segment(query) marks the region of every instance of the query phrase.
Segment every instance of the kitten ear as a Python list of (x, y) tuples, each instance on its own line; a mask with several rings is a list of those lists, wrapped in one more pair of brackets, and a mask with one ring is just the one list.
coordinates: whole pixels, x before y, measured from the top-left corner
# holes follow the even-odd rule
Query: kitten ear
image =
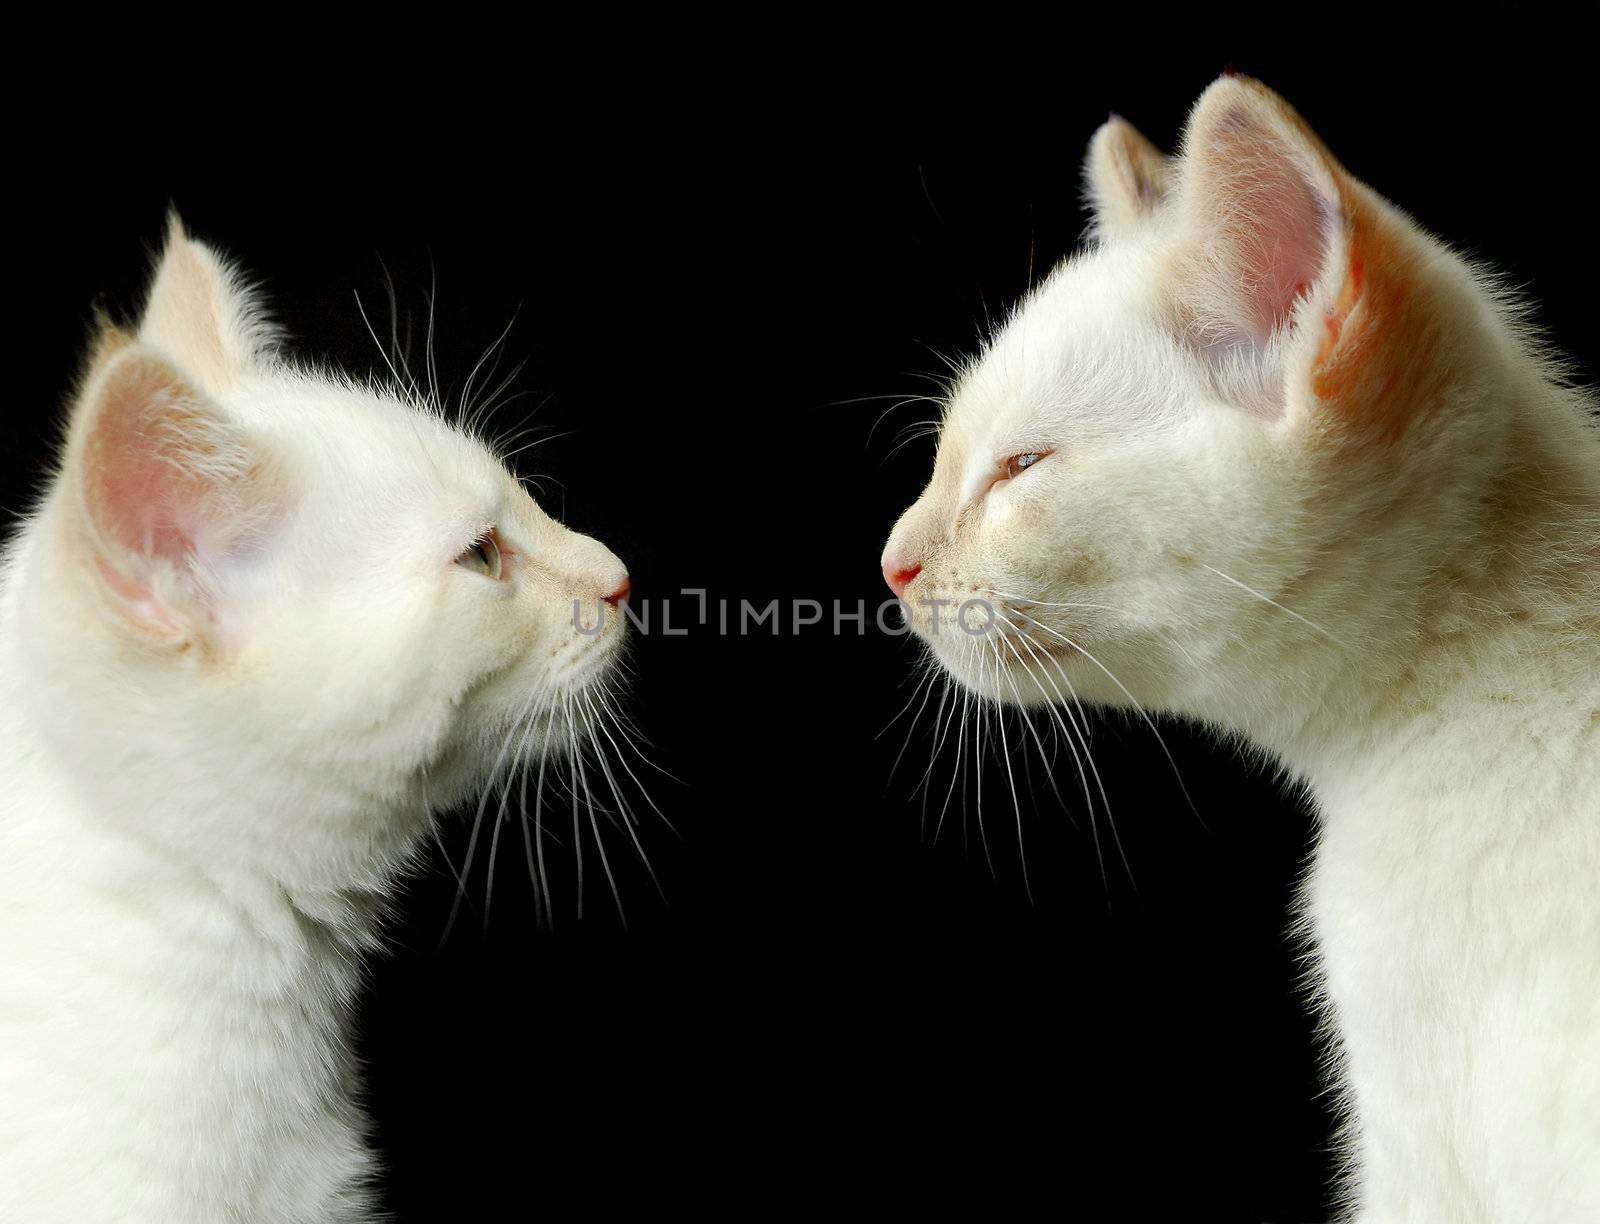
[(1259, 350), (1292, 322), (1301, 301), (1313, 295), (1325, 273), (1330, 280), (1342, 277), (1346, 224), (1337, 166), (1295, 113), (1275, 93), (1244, 77), (1224, 77), (1213, 84), (1197, 102), (1186, 130), (1178, 199), (1181, 223), (1189, 237), (1183, 271), (1189, 283), (1187, 295), (1209, 342), (1245, 343)]
[(216, 639), (222, 625), (225, 599), (238, 579), (263, 559), (270, 532), (288, 502), (280, 467), (260, 444), (220, 415), (215, 405), (162, 355), (120, 333), (107, 332), (92, 366), (69, 431), (66, 478), (79, 498), (81, 535), (113, 606), (138, 627), (169, 640)]
[(1441, 355), (1446, 347), (1441, 303), (1423, 244), (1415, 242), (1408, 222), (1344, 169), (1292, 108), (1274, 92), (1246, 77), (1224, 77), (1213, 84), (1197, 103), (1190, 119), (1177, 188), (1179, 239), (1175, 294), (1181, 329), (1219, 357), (1247, 353), (1279, 410), (1307, 400), (1389, 439), (1403, 431), (1444, 376)]
[(256, 300), (237, 272), (207, 246), (189, 237), (176, 213), (169, 214), (165, 246), (154, 275), (139, 330), (139, 340), (164, 354), (192, 379), (199, 389), (211, 394), (221, 394), (231, 383), (269, 358), (277, 338)]
[(1085, 194), (1093, 216), (1093, 231), (1097, 236), (1113, 238), (1136, 231), (1153, 220), (1169, 190), (1173, 176), (1170, 160), (1135, 128), (1115, 114), (1093, 136), (1085, 160), (1083, 174)]

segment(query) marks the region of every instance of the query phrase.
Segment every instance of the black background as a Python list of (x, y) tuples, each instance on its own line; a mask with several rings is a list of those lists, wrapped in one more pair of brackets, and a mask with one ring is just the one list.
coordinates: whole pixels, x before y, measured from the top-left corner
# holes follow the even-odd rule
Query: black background
[[(1313, 835), (1310, 813), (1279, 781), (1200, 730), (1161, 727), (1199, 815), (1189, 809), (1147, 728), (1098, 718), (1094, 749), (1127, 860), (1124, 867), (1098, 814), (1105, 875), (1074, 776), (1062, 775), (1063, 806), (1017, 753), (1031, 904), (1020, 871), (1017, 817), (995, 754), (984, 772), (985, 853), (971, 793), (930, 837), (952, 754), (938, 765), (928, 830), (914, 788), (931, 755), (928, 710), (893, 781), (907, 720), (878, 735), (910, 696), (915, 644), (875, 631), (660, 635), (635, 637), (633, 715), (676, 780), (641, 773), (679, 835), (647, 815), (643, 837), (666, 896), (661, 901), (619, 834), (606, 837), (626, 911), (625, 927), (591, 858), (579, 922), (569, 836), (556, 850), (554, 924), (536, 924), (519, 834), (506, 830), (489, 914), (482, 839), (460, 917), (441, 944), (456, 884), (437, 850), (407, 891), (358, 1019), (368, 1098), (396, 1220), (484, 1219), (553, 1203), (744, 1216), (978, 1204), (998, 1216), (1108, 1202), (1120, 1219), (1314, 1220), (1326, 1216), (1331, 1122), (1285, 916)], [(387, 328), (387, 269), (402, 319), (419, 344), (433, 293), (436, 361), (445, 382), (458, 384), (514, 312), (507, 353), (528, 364), (497, 424), (533, 423), (559, 436), (525, 456), (527, 471), (559, 480), (546, 507), (606, 541), (631, 567), (637, 600), (691, 623), (697, 599), (880, 602), (877, 556), (895, 518), (927, 478), (931, 440), (891, 453), (898, 429), (932, 413), (925, 403), (878, 413), (930, 383), (1080, 237), (1078, 164), (1089, 135), (1113, 108), (1170, 149), (1190, 103), (1224, 65), (1259, 74), (1297, 105), (1349, 167), (1458, 247), (1494, 262), (1544, 304), (1539, 316), (1580, 364), (1592, 360), (1589, 193), (1572, 176), (1589, 129), (1578, 81), (1548, 59), (1521, 70), (1442, 57), (1384, 66), (1340, 56), (1080, 56), (1061, 72), (1019, 63), (988, 80), (896, 65), (806, 69), (789, 78), (645, 56), (536, 90), (458, 82), (397, 113), (406, 84), (335, 99), (308, 65), (293, 109), (219, 117), (129, 104), (63, 139), (35, 130), (16, 154), (30, 188), (15, 234), (13, 298), (26, 311), (12, 365), (2, 504), (18, 510), (41, 472), (94, 304), (133, 311), (167, 204), (261, 279), (298, 352), (361, 374), (380, 370), (354, 296)], [(469, 839), (466, 817), (446, 821), (443, 846), (459, 867)]]

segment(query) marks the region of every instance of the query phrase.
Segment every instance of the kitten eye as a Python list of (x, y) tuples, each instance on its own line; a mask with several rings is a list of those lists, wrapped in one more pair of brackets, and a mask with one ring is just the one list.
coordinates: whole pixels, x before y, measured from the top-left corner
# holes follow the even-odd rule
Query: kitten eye
[(502, 561), (501, 554), (492, 530), (472, 542), (455, 560), (456, 564), (492, 579), (499, 579), (502, 574)]
[(1013, 456), (1005, 465), (1007, 479), (1014, 478), (1046, 456), (1044, 452), (1029, 452)]

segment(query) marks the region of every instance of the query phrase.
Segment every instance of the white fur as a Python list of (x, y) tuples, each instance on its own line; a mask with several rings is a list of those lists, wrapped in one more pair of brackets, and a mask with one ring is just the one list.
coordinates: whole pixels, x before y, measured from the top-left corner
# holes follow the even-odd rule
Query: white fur
[[(1348, 1117), (1349, 1213), (1364, 1224), (1578, 1224), (1600, 1220), (1600, 437), (1589, 403), (1558, 378), (1514, 310), (1481, 276), (1343, 172), (1285, 104), (1252, 81), (1222, 79), (1200, 100), (1164, 195), (1125, 186), (1167, 177), (1108, 173), (1118, 148), (1143, 149), (1116, 131), (1097, 140), (1089, 165), (1098, 241), (1058, 269), (1017, 312), (953, 388), (932, 483), (895, 529), (884, 558), (886, 573), (922, 568), (905, 593), (919, 628), (950, 672), (980, 694), (1029, 706), (1068, 697), (1201, 719), (1270, 754), (1311, 791), (1322, 830), (1302, 904)], [(1002, 621), (984, 637), (934, 627), (922, 600), (987, 597), (1002, 607)], [(1330, 329), (1335, 361), (1403, 376), (1339, 391), (1323, 363)], [(1005, 480), (1007, 458), (1032, 451), (1048, 457)], [(1395, 296), (1379, 299), (1370, 271), (1381, 263)], [(1350, 280), (1357, 253), (1366, 252), (1368, 278)]]
[[(78, 395), (60, 473), (6, 550), (0, 587), (0, 1131), (0, 1220), (38, 1224), (365, 1221), (373, 1159), (365, 1146), (346, 1020), (378, 919), (433, 810), (481, 788), (509, 734), (531, 755), (554, 749), (550, 718), (607, 675), (623, 636), (616, 617), (594, 637), (573, 631), (573, 599), (593, 608), (626, 577), (615, 556), (545, 516), (489, 450), (419, 402), (285, 362), (236, 276), (174, 223), (138, 336), (104, 344)], [(154, 558), (109, 537), (84, 490), (90, 466), (127, 460), (93, 451), (95, 420), (117, 396), (139, 395), (141, 368), (195, 410), (164, 442), (213, 489), (200, 508), (190, 555)], [(504, 580), (469, 571), (453, 559), (491, 523), (508, 547)]]

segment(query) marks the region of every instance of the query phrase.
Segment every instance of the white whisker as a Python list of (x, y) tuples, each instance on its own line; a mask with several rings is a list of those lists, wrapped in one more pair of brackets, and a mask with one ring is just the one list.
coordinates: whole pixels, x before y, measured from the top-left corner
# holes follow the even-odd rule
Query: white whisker
[[(1187, 804), (1198, 819), (1198, 814), (1173, 757), (1153, 720), (1122, 682), (1092, 654), (1057, 630), (1019, 612), (1025, 620), (1057, 638), (1087, 659), (1113, 682), (1133, 706), (1136, 712), (1155, 737), (1176, 779)], [(1063, 669), (1061, 678), (1066, 679)]]
[[(1005, 729), (1004, 715), (1002, 710), (997, 720), (999, 729), (1008, 782), (1014, 804), (1020, 861), (1025, 892), (1031, 907), (1034, 903), (1023, 840), (1022, 817), (1011, 763), (1009, 743)], [(993, 647), (997, 679), (1002, 666), (997, 647)]]
[(1202, 563), (1202, 567), (1267, 604), (1277, 609), (1338, 645), (1347, 650), (1352, 649), (1332, 633), (1291, 609), (1286, 607), (1259, 591), (1208, 564)]

